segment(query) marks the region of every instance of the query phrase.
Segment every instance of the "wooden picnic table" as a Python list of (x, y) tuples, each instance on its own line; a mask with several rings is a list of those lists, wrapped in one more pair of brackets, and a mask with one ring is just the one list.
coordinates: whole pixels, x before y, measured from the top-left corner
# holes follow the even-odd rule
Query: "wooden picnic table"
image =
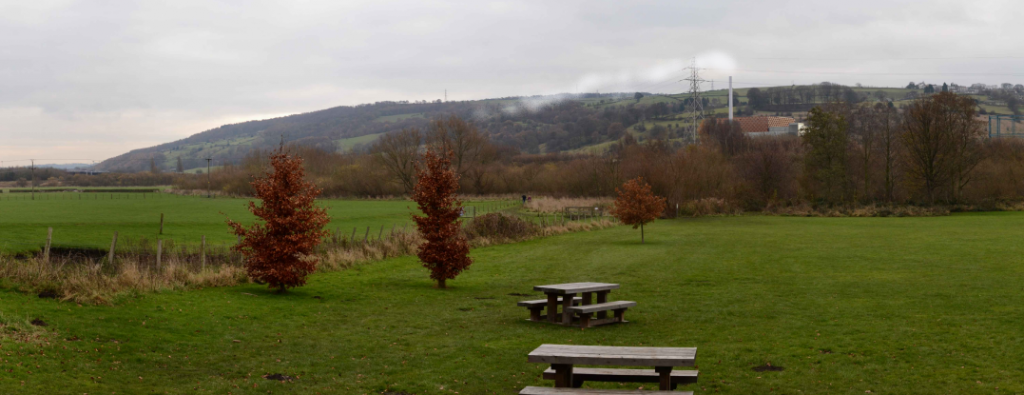
[[(682, 382), (696, 382), (696, 371), (691, 375), (672, 375), (673, 367), (695, 366), (696, 348), (587, 346), (543, 344), (528, 354), (528, 363), (549, 363), (554, 371), (555, 387), (578, 387), (581, 381), (574, 379), (574, 365), (652, 366), (657, 374), (660, 390), (666, 391), (674, 388), (673, 380), (685, 380)], [(593, 374), (591, 380), (595, 380), (602, 376), (607, 376), (609, 381), (616, 381), (615, 377), (635, 376), (643, 370), (625, 369), (600, 369), (600, 374)], [(685, 381), (691, 376), (693, 381)]]
[[(557, 313), (560, 295), (562, 298), (562, 311), (561, 324), (566, 325), (572, 325), (573, 313), (570, 308), (572, 305), (573, 298), (577, 293), (582, 294), (582, 305), (587, 306), (593, 303), (592, 296), (595, 292), (597, 296), (597, 304), (607, 303), (607, 295), (611, 290), (619, 288), (619, 284), (588, 282), (580, 282), (576, 283), (556, 284), (535, 286), (533, 290), (544, 292), (547, 296), (547, 318), (550, 323), (558, 323), (558, 318)], [(601, 320), (606, 318), (606, 311), (601, 311), (597, 313), (597, 319)]]

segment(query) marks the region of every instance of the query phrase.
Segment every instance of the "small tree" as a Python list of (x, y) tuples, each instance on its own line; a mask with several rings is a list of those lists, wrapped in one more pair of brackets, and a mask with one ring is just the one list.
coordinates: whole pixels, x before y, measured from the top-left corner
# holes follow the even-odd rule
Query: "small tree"
[(242, 237), (241, 243), (231, 248), (245, 255), (248, 275), (258, 283), (265, 283), (283, 293), (287, 287), (303, 286), (307, 275), (315, 271), (318, 260), (313, 254), (314, 249), (328, 232), (322, 229), (330, 221), (325, 208), (314, 207), (314, 200), (322, 192), (312, 183), (305, 180), (301, 158), (279, 151), (270, 156), (273, 171), (263, 177), (255, 178), (251, 183), (256, 198), (262, 201), (258, 207), (255, 202), (249, 201), (249, 209), (259, 220), (248, 228), (229, 219), (228, 223), (233, 229), (233, 233)]
[(632, 225), (634, 229), (641, 228), (641, 242), (644, 243), (644, 224), (654, 221), (664, 212), (666, 205), (666, 199), (653, 194), (651, 186), (643, 181), (642, 176), (625, 182), (621, 188), (616, 188), (618, 195), (611, 213), (623, 223), (628, 225)]
[(437, 288), (446, 289), (446, 281), (454, 278), (471, 265), (472, 261), (468, 256), (469, 248), (465, 238), (461, 236), (458, 220), (462, 212), (461, 202), (457, 197), (459, 186), (458, 177), (451, 168), (451, 151), (444, 155), (435, 154), (433, 149), (428, 149), (423, 158), (424, 167), (419, 169), (417, 176), (418, 181), (414, 188), (412, 199), (417, 202), (420, 210), (425, 216), (413, 215), (412, 217), (420, 233), (426, 242), (420, 245), (417, 254), (424, 266), (431, 271), (430, 278), (437, 282)]

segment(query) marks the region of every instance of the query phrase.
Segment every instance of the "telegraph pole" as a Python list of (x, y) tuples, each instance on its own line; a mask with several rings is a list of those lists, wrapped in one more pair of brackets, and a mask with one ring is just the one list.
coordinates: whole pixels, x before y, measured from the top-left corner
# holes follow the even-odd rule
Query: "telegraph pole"
[(730, 124), (733, 120), (733, 95), (732, 76), (729, 76), (729, 93), (728, 97), (729, 103), (729, 118)]
[(34, 200), (35, 183), (34, 172), (34, 159), (30, 159), (31, 163), (31, 171), (30, 169), (31, 175), (31, 199)]
[(213, 158), (206, 158), (205, 160), (207, 161), (208, 167), (207, 171), (208, 179), (208, 198), (211, 198), (210, 188), (211, 182), (210, 183), (211, 178), (210, 173), (210, 163), (212, 159)]

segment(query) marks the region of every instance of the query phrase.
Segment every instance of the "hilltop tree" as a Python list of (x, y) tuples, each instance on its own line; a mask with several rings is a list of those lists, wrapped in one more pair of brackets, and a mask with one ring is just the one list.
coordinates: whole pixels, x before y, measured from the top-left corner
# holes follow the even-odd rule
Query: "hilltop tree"
[(624, 183), (620, 188), (616, 188), (618, 195), (611, 213), (623, 223), (627, 225), (632, 225), (634, 229), (641, 228), (641, 243), (644, 243), (644, 225), (657, 219), (664, 212), (666, 205), (666, 199), (653, 194), (651, 186), (644, 181), (641, 176)]
[(634, 95), (634, 99), (635, 99), (637, 103), (644, 97), (644, 94), (640, 92), (636, 92)]
[(419, 169), (417, 176), (418, 181), (414, 188), (412, 199), (417, 202), (420, 210), (425, 216), (411, 215), (419, 232), (426, 241), (419, 246), (417, 254), (424, 266), (431, 271), (430, 278), (436, 282), (438, 288), (446, 289), (446, 281), (453, 279), (472, 264), (472, 260), (468, 256), (469, 248), (466, 240), (460, 233), (459, 218), (462, 212), (462, 205), (457, 196), (459, 189), (459, 177), (451, 168), (451, 152), (441, 155), (436, 154), (433, 149), (428, 149), (423, 158), (423, 167)]
[(323, 228), (330, 220), (325, 208), (314, 207), (314, 200), (322, 192), (314, 184), (304, 179), (303, 160), (279, 150), (269, 157), (273, 171), (251, 181), (255, 197), (261, 200), (260, 206), (250, 200), (248, 208), (258, 219), (249, 228), (231, 220), (227, 221), (234, 234), (242, 237), (241, 243), (231, 248), (246, 256), (246, 267), (249, 277), (259, 283), (265, 283), (283, 293), (287, 287), (304, 286), (307, 275), (316, 270), (318, 259), (313, 253), (315, 248), (328, 233)]

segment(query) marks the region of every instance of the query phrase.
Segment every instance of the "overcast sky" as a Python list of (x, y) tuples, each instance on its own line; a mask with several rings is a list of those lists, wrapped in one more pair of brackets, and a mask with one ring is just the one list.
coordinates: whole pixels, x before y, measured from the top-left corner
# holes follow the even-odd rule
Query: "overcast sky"
[(383, 100), (436, 100), (447, 90), (450, 100), (582, 91), (685, 91), (682, 69), (695, 57), (718, 89), (729, 74), (739, 87), (827, 82), (904, 87), (910, 80), (940, 83), (1024, 83), (1023, 1), (904, 1), (886, 0), (832, 1), (537, 1), (497, 2), (292, 0), (275, 2), (241, 1), (124, 1), (0, 0), (0, 158), (7, 166), (32, 157), (49, 162), (98, 161), (134, 149), (172, 141), (222, 124)]

